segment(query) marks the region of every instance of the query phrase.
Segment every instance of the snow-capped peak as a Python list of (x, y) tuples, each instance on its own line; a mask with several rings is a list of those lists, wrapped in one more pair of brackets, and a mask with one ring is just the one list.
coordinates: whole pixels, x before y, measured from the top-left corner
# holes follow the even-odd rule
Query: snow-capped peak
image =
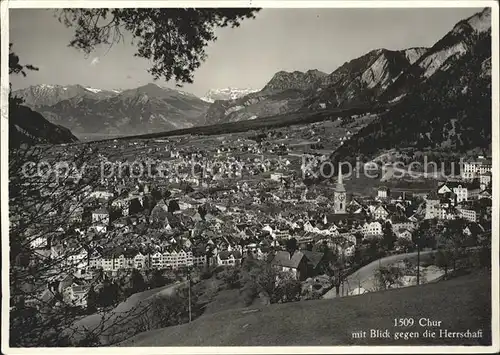
[(88, 91), (95, 93), (98, 93), (102, 91), (102, 89), (99, 89), (87, 87), (85, 89)]
[(56, 87), (54, 85), (46, 84), (40, 84), (39, 86), (44, 89), (52, 89)]
[(216, 100), (233, 100), (247, 95), (261, 90), (259, 89), (243, 88), (239, 88), (227, 87), (229, 88), (216, 89), (212, 89), (207, 92), (201, 99), (204, 101), (212, 103)]

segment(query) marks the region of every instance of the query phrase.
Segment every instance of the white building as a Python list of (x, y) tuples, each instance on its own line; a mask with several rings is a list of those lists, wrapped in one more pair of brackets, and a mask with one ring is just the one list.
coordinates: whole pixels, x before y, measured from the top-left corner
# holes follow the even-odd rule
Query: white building
[(375, 222), (367, 223), (364, 224), (362, 230), (362, 234), (366, 237), (379, 237), (383, 235), (382, 229), (382, 225), (380, 222), (376, 221)]
[(482, 192), (484, 190), (491, 186), (492, 182), (492, 176), (491, 172), (487, 172), (483, 174), (479, 174), (480, 188)]
[(87, 307), (87, 301), (88, 293), (90, 289), (90, 285), (73, 285), (64, 289), (63, 296), (63, 300), (67, 303), (73, 306), (78, 307)]
[(89, 195), (90, 198), (101, 199), (108, 200), (114, 196), (114, 194), (110, 192), (102, 190), (98, 190), (91, 192)]
[(139, 252), (134, 256), (133, 261), (134, 259), (134, 268), (140, 270), (146, 268), (146, 256)]
[(461, 175), (464, 180), (472, 180), (476, 178), (480, 174), (484, 174), (488, 172), (491, 172), (492, 168), (492, 163), (491, 159), (487, 159), (480, 155), (476, 161), (464, 162), (462, 169)]
[(109, 213), (105, 208), (101, 208), (96, 210), (92, 213), (92, 223), (98, 223), (106, 225), (110, 224), (109, 223)]
[(218, 265), (229, 266), (233, 266), (241, 262), (242, 254), (238, 251), (222, 251), (217, 254), (217, 263)]
[(480, 191), (479, 187), (475, 184), (462, 183), (458, 182), (446, 182), (439, 187), (437, 193), (442, 196), (446, 194), (450, 194), (452, 191), (455, 195), (455, 203), (458, 204), (464, 201), (472, 200), (473, 199), (477, 199)]
[(460, 207), (457, 209), (460, 217), (465, 219), (471, 222), (477, 222), (478, 220), (478, 216), (477, 212), (473, 209), (469, 208)]
[(379, 189), (377, 191), (377, 197), (381, 199), (387, 199), (390, 195), (390, 191), (388, 187), (382, 186), (383, 187), (379, 187)]

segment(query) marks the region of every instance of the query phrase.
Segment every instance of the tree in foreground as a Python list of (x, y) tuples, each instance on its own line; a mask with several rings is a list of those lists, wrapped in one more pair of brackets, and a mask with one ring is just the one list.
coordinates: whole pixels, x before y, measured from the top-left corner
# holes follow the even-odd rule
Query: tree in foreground
[(238, 28), (243, 20), (254, 18), (259, 9), (253, 8), (138, 8), (112, 9), (106, 8), (88, 9), (72, 8), (55, 10), (55, 16), (66, 26), (74, 29), (74, 36), (69, 45), (88, 54), (95, 50), (99, 45), (106, 45), (110, 46), (124, 40), (126, 32), (132, 36), (132, 43), (138, 47), (135, 56), (151, 60), (152, 66), (148, 71), (156, 79), (162, 78), (166, 81), (174, 80), (178, 83), (193, 83), (193, 73), (207, 57), (205, 47), (211, 42), (217, 40), (215, 29), (227, 27)]
[(376, 291), (399, 287), (403, 285), (403, 270), (396, 265), (389, 265), (391, 266), (379, 267), (375, 273), (375, 287)]

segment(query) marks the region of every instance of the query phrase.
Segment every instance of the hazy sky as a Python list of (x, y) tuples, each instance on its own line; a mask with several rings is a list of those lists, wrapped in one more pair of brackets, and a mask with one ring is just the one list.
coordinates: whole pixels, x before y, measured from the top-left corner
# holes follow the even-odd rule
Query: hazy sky
[[(329, 73), (347, 61), (360, 56), (373, 49), (384, 48), (395, 50), (419, 46), (431, 46), (454, 26), (459, 21), (481, 10), (477, 8), (407, 9), (262, 9), (255, 20), (245, 20), (239, 28), (217, 29), (218, 40), (207, 48), (208, 58), (195, 73), (194, 84), (184, 86), (183, 90), (202, 96), (208, 89), (215, 88), (234, 87), (259, 89), (265, 85), (277, 71), (285, 71), (317, 69)], [(36, 84), (76, 84), (107, 89), (123, 89), (136, 87), (154, 81), (146, 70), (149, 64), (147, 60), (132, 57), (136, 49), (127, 42), (114, 45), (111, 49), (101, 48), (87, 57), (81, 52), (67, 46), (72, 36), (72, 30), (59, 23), (50, 10), (36, 9), (13, 9), (10, 13), (10, 42), (14, 43), (13, 49), (20, 56), (22, 63), (30, 63), (40, 68), (39, 72), (30, 72), (26, 78), (20, 76), (11, 78), (14, 90)]]

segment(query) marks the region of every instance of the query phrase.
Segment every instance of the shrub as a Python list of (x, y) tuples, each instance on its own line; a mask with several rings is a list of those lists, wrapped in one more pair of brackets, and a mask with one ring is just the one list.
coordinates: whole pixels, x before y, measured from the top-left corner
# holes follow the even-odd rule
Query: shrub
[(201, 274), (201, 279), (203, 280), (210, 279), (212, 277), (212, 273), (208, 271), (206, 271)]

